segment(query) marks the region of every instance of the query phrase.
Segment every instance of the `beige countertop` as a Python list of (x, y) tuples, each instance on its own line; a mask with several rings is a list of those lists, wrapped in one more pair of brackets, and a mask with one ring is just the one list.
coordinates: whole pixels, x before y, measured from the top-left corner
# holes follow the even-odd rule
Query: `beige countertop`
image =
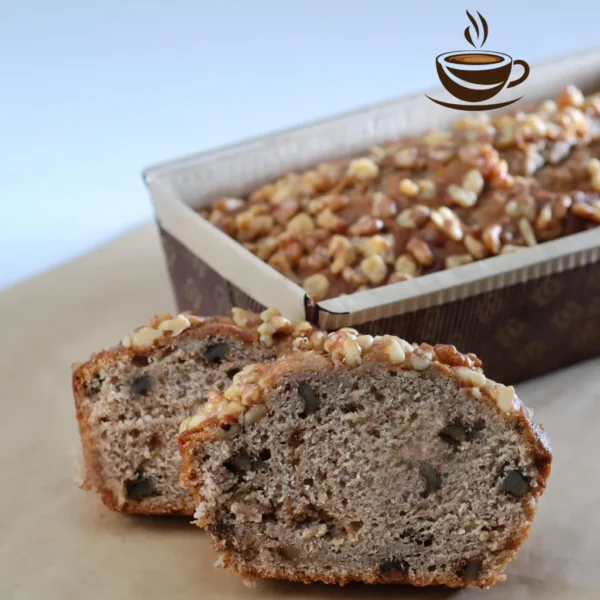
[(80, 491), (73, 483), (78, 444), (70, 382), (70, 364), (85, 359), (92, 351), (115, 344), (126, 332), (156, 313), (175, 309), (155, 228), (145, 226), (91, 254), (0, 293), (0, 313), (4, 320), (0, 362), (2, 417), (0, 421), (0, 598), (23, 600), (115, 599), (274, 599), (285, 595), (295, 598), (455, 598), (579, 600), (600, 599), (600, 393), (600, 358), (518, 386), (519, 395), (533, 408), (550, 435), (555, 454), (553, 472), (530, 537), (516, 561), (508, 568), (508, 581), (487, 591), (466, 590), (455, 593), (442, 589), (352, 586), (342, 589), (319, 585), (260, 583), (253, 589), (245, 588), (234, 574), (212, 568), (215, 556), (205, 535), (182, 519), (128, 517), (108, 512), (94, 495)]

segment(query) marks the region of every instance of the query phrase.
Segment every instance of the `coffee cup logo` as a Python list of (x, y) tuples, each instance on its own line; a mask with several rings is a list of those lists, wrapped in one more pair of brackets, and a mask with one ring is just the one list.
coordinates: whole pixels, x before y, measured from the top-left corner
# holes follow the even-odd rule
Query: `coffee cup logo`
[[(455, 98), (462, 101), (462, 103), (447, 102), (427, 96), (432, 101), (449, 108), (471, 111), (501, 108), (518, 101), (521, 97), (502, 102), (489, 103), (488, 101), (498, 95), (502, 90), (516, 87), (527, 79), (530, 71), (529, 65), (524, 60), (515, 60), (507, 54), (494, 51), (485, 51), (481, 49), (487, 40), (489, 29), (486, 19), (477, 11), (478, 21), (467, 10), (466, 12), (471, 24), (466, 27), (464, 34), (467, 41), (474, 49), (448, 52), (436, 56), (436, 67), (439, 78), (445, 89)], [(514, 67), (520, 67), (524, 70), (520, 76), (513, 76)]]

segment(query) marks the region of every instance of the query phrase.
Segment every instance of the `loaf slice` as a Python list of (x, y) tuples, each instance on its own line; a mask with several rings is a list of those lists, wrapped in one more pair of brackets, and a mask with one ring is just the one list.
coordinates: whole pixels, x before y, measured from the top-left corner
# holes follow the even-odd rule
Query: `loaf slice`
[(86, 364), (77, 366), (73, 374), (73, 388), (85, 462), (84, 488), (96, 490), (110, 509), (129, 513), (193, 515), (194, 506), (191, 496), (179, 483), (181, 459), (177, 444), (177, 432), (180, 421), (200, 408), (210, 390), (225, 390), (235, 374), (248, 364), (273, 360), (279, 352), (309, 343), (308, 335), (317, 346), (324, 336), (304, 322), (294, 327), (273, 308), (260, 315), (234, 308), (232, 317), (201, 318), (192, 314), (155, 316), (149, 326), (142, 327), (125, 337), (119, 346), (94, 354)]
[(250, 366), (235, 377), (226, 393), (213, 392), (199, 413), (183, 423), (179, 440), (184, 462), (181, 481), (191, 489), (197, 504), (196, 523), (210, 532), (222, 564), (238, 571), (248, 582), (256, 578), (283, 578), (296, 581), (344, 584), (353, 582), (485, 587), (504, 579), (503, 571), (527, 536), (550, 470), (551, 451), (543, 430), (531, 421), (532, 412), (521, 404), (513, 389), (486, 379), (476, 355), (458, 353), (453, 346), (416, 346), (389, 335), (373, 339), (348, 329), (328, 335), (324, 353), (295, 352), (267, 365)]

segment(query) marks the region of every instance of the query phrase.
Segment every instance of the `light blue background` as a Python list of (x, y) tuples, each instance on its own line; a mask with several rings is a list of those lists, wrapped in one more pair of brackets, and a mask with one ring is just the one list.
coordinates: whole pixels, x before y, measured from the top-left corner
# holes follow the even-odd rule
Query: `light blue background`
[(486, 49), (502, 51), (531, 63), (599, 44), (600, 3), (500, 2), (473, 3), (329, 0), (287, 2), (283, 0), (201, 1), (104, 0), (100, 2), (0, 0), (0, 287), (87, 250), (152, 217), (152, 210), (139, 174), (146, 165), (436, 85), (434, 57), (441, 52), (467, 47), (462, 34), (468, 24), (465, 9), (482, 12), (491, 27)]

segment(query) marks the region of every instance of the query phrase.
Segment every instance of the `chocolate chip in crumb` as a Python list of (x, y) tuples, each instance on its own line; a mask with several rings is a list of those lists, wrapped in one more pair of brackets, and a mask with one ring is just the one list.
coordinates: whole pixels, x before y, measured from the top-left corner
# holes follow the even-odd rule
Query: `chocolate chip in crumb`
[(382, 578), (391, 579), (403, 578), (408, 575), (409, 565), (407, 561), (395, 558), (384, 561), (379, 565), (379, 574)]
[(149, 363), (150, 365), (150, 361), (149, 357), (137, 355), (131, 359), (131, 364), (136, 367), (143, 367), (148, 366)]
[(149, 480), (145, 478), (143, 471), (136, 471), (133, 478), (125, 483), (127, 497), (133, 499), (140, 499), (154, 495), (154, 486)]
[(459, 576), (463, 578), (466, 584), (470, 585), (476, 582), (480, 572), (483, 562), (482, 558), (470, 558), (465, 560), (458, 574)]
[(419, 472), (425, 480), (425, 489), (422, 495), (425, 497), (441, 488), (441, 480), (440, 476), (434, 467), (429, 462), (423, 461), (419, 463)]
[(153, 386), (153, 381), (151, 376), (147, 375), (143, 375), (134, 379), (131, 386), (131, 389), (133, 393), (138, 395), (147, 396), (151, 390)]
[(482, 419), (478, 419), (472, 426), (458, 421), (454, 421), (448, 425), (439, 432), (439, 436), (442, 440), (451, 445), (457, 447), (463, 442), (473, 441), (481, 436), (481, 431), (485, 430), (485, 421)]
[(248, 471), (252, 470), (253, 462), (251, 456), (244, 452), (239, 452), (231, 457), (231, 459), (223, 463), (223, 466), (232, 473), (239, 476), (243, 476)]
[(100, 375), (96, 375), (90, 379), (90, 381), (85, 384), (85, 394), (89, 397), (94, 396), (100, 392), (104, 379)]
[(315, 412), (320, 408), (320, 401), (313, 389), (307, 382), (300, 382), (298, 385), (298, 392), (304, 401), (305, 411), (308, 415)]
[(278, 548), (278, 553), (283, 559), (287, 561), (292, 562), (300, 558), (302, 554), (302, 550), (296, 547), (288, 545)]
[(514, 469), (507, 472), (502, 482), (502, 486), (503, 490), (512, 495), (521, 498), (528, 492), (530, 488), (528, 479), (518, 469)]
[(229, 346), (225, 343), (216, 343), (208, 346), (204, 351), (203, 355), (205, 360), (209, 362), (217, 363), (221, 361), (226, 358), (229, 352)]
[(448, 425), (443, 429), (439, 433), (439, 437), (446, 442), (452, 445), (459, 444), (467, 439), (467, 428), (459, 422), (455, 422)]

